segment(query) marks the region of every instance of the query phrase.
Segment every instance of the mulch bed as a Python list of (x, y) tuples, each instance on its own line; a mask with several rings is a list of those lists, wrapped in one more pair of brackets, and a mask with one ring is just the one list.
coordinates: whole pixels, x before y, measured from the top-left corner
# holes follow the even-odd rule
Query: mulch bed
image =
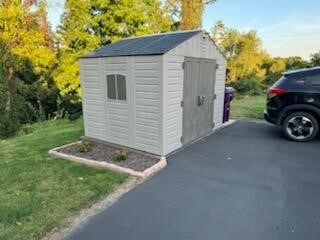
[(58, 150), (57, 151), (65, 154), (72, 155), (83, 158), (93, 160), (106, 162), (118, 165), (124, 167), (129, 168), (136, 171), (142, 172), (155, 164), (160, 161), (159, 157), (154, 156), (133, 151), (128, 151), (127, 159), (123, 161), (115, 161), (114, 158), (116, 151), (121, 149), (110, 145), (98, 143), (94, 143), (90, 142), (89, 152), (80, 152), (77, 144), (70, 145), (65, 147)]

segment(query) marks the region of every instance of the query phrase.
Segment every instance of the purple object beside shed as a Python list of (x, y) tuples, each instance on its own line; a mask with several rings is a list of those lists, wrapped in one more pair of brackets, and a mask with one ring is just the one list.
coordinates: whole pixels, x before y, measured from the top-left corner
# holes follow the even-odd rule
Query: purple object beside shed
[(226, 87), (225, 90), (224, 108), (223, 121), (223, 123), (229, 121), (230, 112), (230, 108), (231, 102), (233, 98), (233, 95), (235, 91), (236, 90), (232, 87)]

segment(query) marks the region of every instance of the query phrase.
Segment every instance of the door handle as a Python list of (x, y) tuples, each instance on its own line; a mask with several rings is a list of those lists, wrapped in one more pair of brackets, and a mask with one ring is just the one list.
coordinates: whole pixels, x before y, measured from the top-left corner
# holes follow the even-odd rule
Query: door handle
[(199, 95), (198, 98), (198, 106), (200, 106), (204, 104), (206, 98), (207, 97), (203, 95)]

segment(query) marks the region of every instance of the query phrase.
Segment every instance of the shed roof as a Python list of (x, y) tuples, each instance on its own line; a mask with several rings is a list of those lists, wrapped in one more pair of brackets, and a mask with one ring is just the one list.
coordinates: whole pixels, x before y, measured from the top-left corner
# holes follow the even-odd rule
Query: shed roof
[(123, 39), (117, 42), (109, 44), (103, 47), (88, 54), (81, 56), (81, 58), (109, 57), (118, 56), (127, 56), (150, 55), (159, 55), (163, 54), (167, 52), (189, 39), (198, 34), (202, 32), (201, 30), (194, 30), (192, 31), (184, 31), (174, 32), (152, 35), (130, 38)]

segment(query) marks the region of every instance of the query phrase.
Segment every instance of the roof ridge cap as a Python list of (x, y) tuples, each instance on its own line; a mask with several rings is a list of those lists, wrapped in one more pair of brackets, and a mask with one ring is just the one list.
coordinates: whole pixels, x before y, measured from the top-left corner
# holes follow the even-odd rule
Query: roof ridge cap
[(167, 32), (146, 34), (148, 35), (133, 36), (119, 39), (121, 40), (119, 41), (124, 40), (129, 40), (139, 38), (149, 37), (156, 36), (166, 35), (173, 34), (183, 33), (192, 32), (203, 32), (203, 30), (201, 29), (195, 29), (193, 30), (183, 30)]

